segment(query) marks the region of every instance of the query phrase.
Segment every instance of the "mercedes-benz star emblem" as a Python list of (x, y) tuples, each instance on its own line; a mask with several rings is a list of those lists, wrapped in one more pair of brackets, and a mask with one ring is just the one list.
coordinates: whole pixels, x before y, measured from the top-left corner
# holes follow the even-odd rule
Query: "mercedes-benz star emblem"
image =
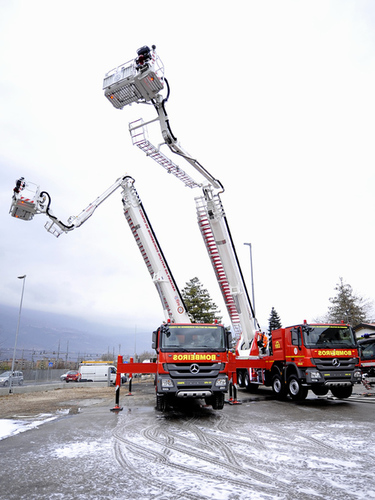
[(340, 360), (338, 358), (334, 358), (332, 361), (332, 365), (336, 367), (340, 366)]
[(198, 373), (200, 369), (198, 365), (199, 364), (192, 364), (190, 367), (190, 372), (194, 374)]

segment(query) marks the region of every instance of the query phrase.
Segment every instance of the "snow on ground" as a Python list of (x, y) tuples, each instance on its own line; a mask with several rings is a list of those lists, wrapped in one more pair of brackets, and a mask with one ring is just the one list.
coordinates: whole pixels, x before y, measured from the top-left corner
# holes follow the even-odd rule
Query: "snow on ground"
[[(21, 456), (22, 481), (15, 479), (7, 500), (73, 498), (81, 500), (92, 498), (131, 500), (269, 500), (375, 500), (375, 456), (374, 425), (371, 416), (373, 402), (369, 400), (359, 405), (331, 400), (312, 400), (300, 405), (277, 402), (255, 397), (242, 405), (224, 408), (220, 413), (204, 408), (188, 413), (169, 412), (162, 414), (155, 412), (153, 405), (125, 407), (119, 415), (109, 414), (107, 407), (88, 408), (80, 415), (69, 416), (46, 414), (30, 419), (0, 421), (1, 438), (41, 426), (30, 444), (21, 436), (14, 438), (24, 445)], [(18, 447), (9, 446), (7, 451), (13, 459), (19, 455)], [(55, 419), (59, 419), (47, 426), (41, 425)]]
[(40, 414), (36, 416), (30, 417), (24, 417), (20, 416), (19, 419), (0, 419), (0, 440), (5, 439), (11, 436), (39, 427), (39, 426), (56, 419), (60, 416), (69, 413), (69, 410), (59, 410), (55, 415), (51, 414)]
[(138, 485), (144, 495), (152, 495), (155, 490), (173, 490), (179, 499), (196, 498), (221, 500), (236, 499), (256, 500), (263, 499), (330, 499), (345, 500), (375, 499), (375, 484), (373, 475), (375, 444), (372, 438), (372, 429), (360, 422), (305, 421), (272, 423), (248, 421), (234, 422), (223, 414), (212, 416), (209, 420), (190, 418), (177, 419), (161, 418), (151, 424), (145, 416), (128, 417), (114, 432), (115, 459), (135, 477), (143, 477), (142, 483)]

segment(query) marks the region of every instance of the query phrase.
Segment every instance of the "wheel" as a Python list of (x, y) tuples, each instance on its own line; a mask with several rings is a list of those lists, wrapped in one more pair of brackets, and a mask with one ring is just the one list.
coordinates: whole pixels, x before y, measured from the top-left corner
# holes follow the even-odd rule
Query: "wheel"
[(69, 383), (69, 381), (70, 380), (66, 379), (66, 383)]
[(341, 399), (349, 398), (351, 396), (353, 388), (351, 384), (350, 386), (334, 387), (331, 388), (331, 391), (334, 397)]
[(4, 387), (7, 387), (9, 384), (9, 382), (7, 381), (4, 382)]
[(249, 375), (247, 371), (246, 371), (244, 375), (244, 381), (243, 379), (244, 387), (247, 389), (245, 390), (249, 390), (250, 382)]
[(311, 389), (315, 395), (320, 396), (325, 396), (328, 392), (329, 391), (328, 387), (322, 386), (314, 386), (316, 387), (312, 387)]
[(164, 412), (166, 411), (166, 400), (164, 395), (158, 394), (156, 396), (156, 407), (157, 411)]
[(20, 380), (19, 383), (20, 386), (23, 385), (23, 380)]
[(288, 380), (288, 391), (293, 401), (301, 401), (305, 399), (309, 390), (306, 387), (302, 385), (300, 381), (295, 375), (291, 375)]
[(215, 410), (219, 410), (223, 409), (224, 405), (224, 394), (222, 393), (214, 393), (214, 394), (210, 399), (210, 404), (211, 404), (213, 409)]
[(244, 386), (247, 392), (253, 393), (257, 392), (257, 391), (260, 385), (251, 383), (250, 380), (249, 373), (246, 371), (244, 375)]
[(237, 374), (237, 381), (240, 388), (243, 388), (245, 385), (244, 377), (244, 373), (242, 371), (238, 371)]
[(287, 392), (285, 383), (284, 383), (281, 374), (277, 374), (273, 376), (272, 381), (272, 390), (274, 395), (277, 399), (282, 400), (286, 398)]

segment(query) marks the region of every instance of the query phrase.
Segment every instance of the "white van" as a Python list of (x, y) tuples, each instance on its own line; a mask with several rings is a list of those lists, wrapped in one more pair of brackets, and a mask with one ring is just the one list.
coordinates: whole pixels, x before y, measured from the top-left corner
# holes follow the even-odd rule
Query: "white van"
[(81, 375), (81, 381), (94, 382), (108, 382), (108, 377), (110, 377), (110, 384), (114, 385), (116, 380), (116, 367), (112, 365), (107, 365), (95, 364), (89, 365), (82, 365), (78, 368)]

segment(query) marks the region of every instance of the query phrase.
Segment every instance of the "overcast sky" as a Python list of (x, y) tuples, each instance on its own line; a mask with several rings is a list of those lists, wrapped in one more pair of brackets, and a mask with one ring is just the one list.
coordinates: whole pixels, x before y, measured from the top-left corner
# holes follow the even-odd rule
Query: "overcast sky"
[[(82, 227), (57, 239), (43, 228), (47, 218), (41, 214), (28, 223), (8, 216), (14, 182), (21, 176), (51, 193), (53, 213), (63, 220), (77, 214), (125, 172), (135, 178), (135, 184), (180, 289), (197, 275), (229, 322), (196, 221), (194, 198), (202, 193), (187, 188), (131, 144), (127, 123), (150, 113), (149, 106), (135, 105), (117, 111), (103, 96), (102, 83), (105, 72), (135, 57), (138, 47), (155, 44), (171, 88), (167, 109), (174, 134), (186, 150), (226, 186), (222, 199), (249, 291), (251, 287), (249, 247), (243, 243), (252, 242), (256, 312), (259, 322), (267, 327), (271, 308), (275, 307), (284, 326), (325, 315), (340, 276), (364, 297), (374, 300), (375, 269), (374, 265), (375, 3), (361, 0), (261, 1), (130, 1), (42, 0), (0, 1), (0, 205), (0, 302), (14, 307), (19, 305), (22, 283), (16, 276), (27, 274), (23, 307), (39, 310), (55, 311), (138, 330), (153, 328), (164, 319), (159, 298), (125, 220), (119, 191), (111, 196)], [(189, 167), (174, 159), (186, 171)]]

